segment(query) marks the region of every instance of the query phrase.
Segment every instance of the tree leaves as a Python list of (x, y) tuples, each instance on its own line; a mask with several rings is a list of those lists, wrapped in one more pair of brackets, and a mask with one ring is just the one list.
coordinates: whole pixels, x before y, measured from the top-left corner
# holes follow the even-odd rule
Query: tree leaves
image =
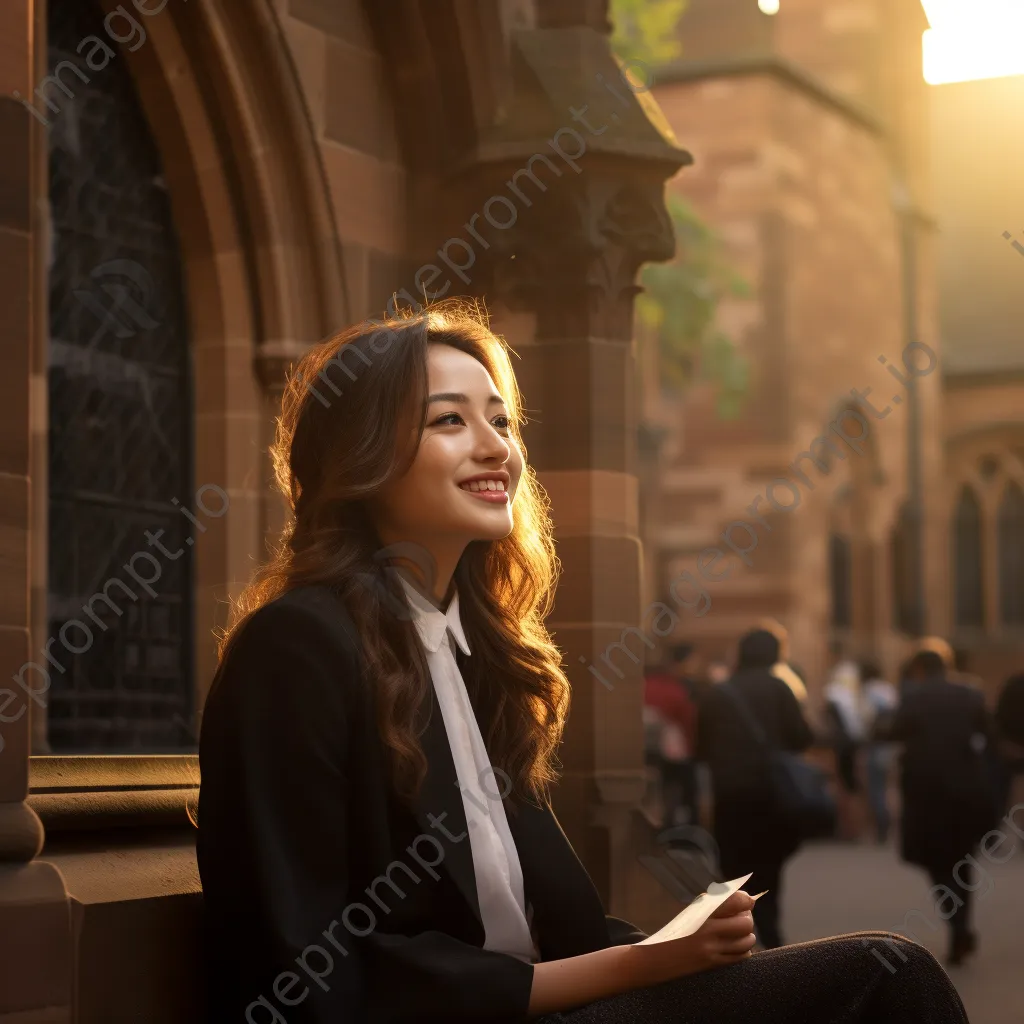
[(676, 32), (679, 21), (687, 6), (689, 0), (611, 0), (611, 15), (614, 26), (611, 42), (613, 50), (625, 61), (638, 60), (650, 64), (663, 64), (680, 56), (682, 48)]
[(749, 297), (750, 286), (723, 259), (719, 240), (684, 198), (670, 195), (666, 201), (677, 239), (676, 257), (669, 263), (649, 264), (641, 270), (640, 281), (646, 290), (637, 299), (637, 316), (658, 338), (660, 371), (664, 387), (678, 391), (685, 390), (699, 379), (715, 384), (718, 415), (725, 420), (738, 417), (748, 388), (749, 368), (747, 361), (716, 322), (719, 303), (727, 297)]
[[(732, 270), (722, 256), (720, 241), (693, 208), (679, 196), (669, 196), (666, 201), (677, 239), (676, 256), (671, 263), (649, 264), (642, 269), (639, 280), (646, 290), (636, 300), (637, 315), (658, 339), (662, 385), (674, 391), (685, 391), (697, 380), (713, 382), (716, 389), (716, 411), (723, 420), (738, 417), (748, 388), (749, 365), (716, 321), (718, 307), (723, 298), (749, 296), (749, 285)], [(656, 67), (678, 58), (683, 51), (677, 28), (689, 0), (611, 0), (610, 10), (613, 23), (612, 48), (623, 61), (637, 60)]]

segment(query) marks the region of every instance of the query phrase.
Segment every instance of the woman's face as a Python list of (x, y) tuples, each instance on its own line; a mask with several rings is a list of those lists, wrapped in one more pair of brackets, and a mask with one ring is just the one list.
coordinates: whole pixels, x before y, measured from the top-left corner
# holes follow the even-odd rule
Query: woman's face
[(412, 541), (431, 547), (468, 544), (472, 540), (497, 540), (508, 536), (513, 526), (512, 502), (523, 468), (522, 453), (509, 435), (505, 403), (484, 366), (470, 355), (444, 344), (431, 344), (428, 349), (428, 400), (426, 422), (413, 464), (405, 474), (382, 489), (373, 502), (374, 519), (382, 539)]

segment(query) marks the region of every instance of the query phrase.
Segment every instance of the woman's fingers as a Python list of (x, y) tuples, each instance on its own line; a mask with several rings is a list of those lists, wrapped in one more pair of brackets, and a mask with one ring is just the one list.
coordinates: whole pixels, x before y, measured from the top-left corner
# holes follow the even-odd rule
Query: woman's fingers
[(711, 919), (727, 918), (751, 910), (754, 904), (753, 898), (742, 889), (733, 894), (711, 915)]
[(727, 940), (744, 937), (754, 931), (753, 914), (749, 910), (738, 913), (726, 918), (711, 920), (707, 923), (708, 933), (718, 939)]
[(747, 953), (753, 949), (757, 942), (756, 935), (751, 933), (741, 937), (727, 940), (722, 940), (718, 946), (718, 951), (721, 955), (730, 956), (740, 956)]

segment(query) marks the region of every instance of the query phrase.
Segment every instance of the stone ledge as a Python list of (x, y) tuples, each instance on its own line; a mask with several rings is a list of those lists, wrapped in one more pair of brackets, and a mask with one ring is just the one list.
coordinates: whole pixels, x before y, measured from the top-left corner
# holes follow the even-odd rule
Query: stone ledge
[(197, 807), (199, 776), (198, 757), (194, 755), (99, 755), (95, 756), (43, 756), (30, 758), (28, 804), (40, 817), (48, 833), (115, 828), (192, 827)]

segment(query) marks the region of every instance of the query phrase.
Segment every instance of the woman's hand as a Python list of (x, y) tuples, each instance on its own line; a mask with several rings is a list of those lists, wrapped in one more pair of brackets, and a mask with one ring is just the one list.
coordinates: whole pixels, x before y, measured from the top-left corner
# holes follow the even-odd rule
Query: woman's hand
[(564, 959), (535, 964), (529, 1006), (530, 1016), (543, 1015), (575, 1007), (626, 991), (667, 981), (680, 976), (735, 963), (749, 956), (755, 941), (751, 909), (755, 900), (740, 890), (724, 902), (696, 933), (687, 937), (654, 944), (614, 946)]
[(685, 975), (732, 964), (749, 957), (756, 942), (752, 914), (753, 898), (744, 891), (738, 891), (728, 898), (693, 935), (649, 945), (635, 945), (629, 948), (635, 953), (634, 963), (639, 986), (655, 984)]

